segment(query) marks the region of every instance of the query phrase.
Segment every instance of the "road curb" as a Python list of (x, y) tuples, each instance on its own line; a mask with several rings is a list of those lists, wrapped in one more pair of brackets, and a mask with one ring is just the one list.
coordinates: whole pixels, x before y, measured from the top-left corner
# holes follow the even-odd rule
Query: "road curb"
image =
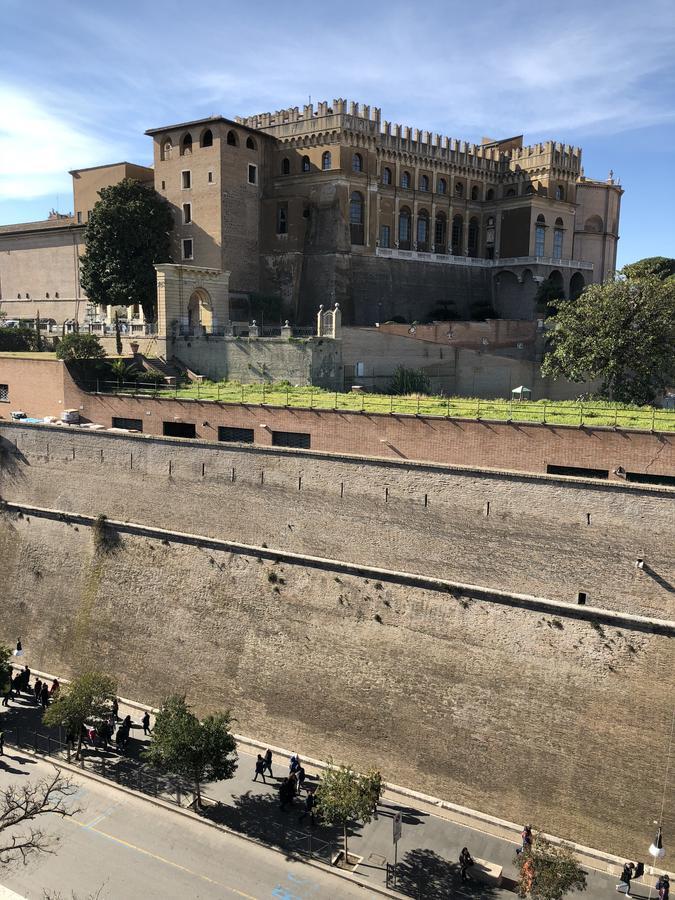
[(12, 752), (25, 757), (39, 759), (61, 769), (121, 792), (155, 806), (234, 837), (279, 854), (317, 869), (325, 873), (342, 879), (365, 890), (396, 900), (411, 900), (407, 896), (364, 880), (313, 859), (309, 859), (291, 850), (286, 850), (220, 824), (211, 821), (187, 809), (182, 808), (161, 799), (139, 792), (73, 764), (38, 753), (30, 753), (11, 744)]

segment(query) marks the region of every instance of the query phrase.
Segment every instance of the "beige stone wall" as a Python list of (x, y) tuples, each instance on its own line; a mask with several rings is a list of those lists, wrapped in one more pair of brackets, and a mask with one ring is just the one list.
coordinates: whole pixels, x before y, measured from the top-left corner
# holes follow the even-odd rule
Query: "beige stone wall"
[(594, 282), (602, 282), (611, 276), (615, 269), (618, 238), (620, 207), (623, 190), (612, 182), (581, 181), (578, 186), (577, 197), (579, 205), (577, 209), (574, 240), (574, 258), (591, 260), (594, 265)]
[[(169, 691), (186, 692), (200, 713), (232, 708), (240, 732), (314, 756), (380, 768), (386, 778), (513, 821), (532, 821), (544, 830), (630, 858), (642, 858), (662, 796), (674, 685), (673, 638), (625, 625), (615, 626), (472, 598), (472, 591), (445, 593), (334, 571), (329, 563), (319, 569), (182, 543), (178, 534), (165, 541), (123, 533), (114, 553), (95, 554), (89, 526), (0, 513), (0, 557), (3, 561), (3, 643), (22, 633), (30, 666), (68, 676), (93, 665), (118, 676), (121, 693), (158, 705)], [(62, 443), (19, 441), (19, 455), (3, 459), (3, 497), (21, 492), (40, 502), (79, 512), (138, 515), (168, 527), (179, 521), (181, 531), (216, 533), (261, 545), (305, 547), (341, 557), (358, 555), (386, 568), (394, 561), (438, 569), (438, 552), (446, 572), (476, 567), (475, 574), (506, 586), (514, 575), (546, 596), (565, 566), (573, 587), (582, 568), (609, 577), (608, 594), (623, 579), (622, 607), (664, 616), (667, 601), (640, 597), (634, 567), (622, 558), (640, 522), (649, 522), (649, 541), (674, 546), (656, 497), (634, 496), (624, 505), (621, 491), (593, 491), (556, 485), (542, 489), (507, 480), (448, 482), (445, 502), (426, 510), (414, 501), (439, 486), (408, 472), (403, 495), (387, 470), (363, 480), (343, 461), (328, 479), (303, 467), (303, 491), (297, 491), (297, 472), (266, 458), (262, 486), (259, 463), (249, 469), (235, 452), (236, 480), (230, 482), (224, 458), (221, 479), (213, 478), (214, 456), (207, 458), (207, 478), (200, 481), (198, 456), (187, 462), (177, 444), (152, 454), (155, 465), (173, 459), (173, 476), (153, 474), (136, 442), (95, 439), (82, 457), (65, 434)], [(575, 521), (585, 503), (594, 503), (594, 526)], [(487, 490), (497, 508), (487, 519), (481, 512)], [(671, 805), (666, 803), (664, 829), (675, 829)], [(507, 529), (512, 533), (507, 552), (495, 554)], [(626, 716), (639, 715), (640, 727), (626, 727)], [(389, 483), (391, 503), (375, 495)], [(578, 531), (576, 552), (566, 543)], [(420, 533), (422, 515), (432, 516)]]
[(59, 322), (66, 318), (74, 318), (78, 309), (77, 300), (82, 301), (79, 306), (79, 320), (83, 320), (86, 302), (86, 297), (79, 284), (79, 259), (83, 252), (83, 228), (61, 226), (54, 228), (0, 233), (0, 302), (8, 317), (19, 315), (34, 317), (38, 308), (41, 316), (54, 318)]
[(73, 170), (71, 174), (73, 178), (74, 212), (77, 223), (86, 223), (90, 213), (99, 198), (99, 191), (106, 187), (116, 184), (126, 178), (132, 178), (148, 185), (152, 185), (154, 178), (154, 171), (150, 168), (124, 162), (116, 164), (101, 166), (87, 169)]

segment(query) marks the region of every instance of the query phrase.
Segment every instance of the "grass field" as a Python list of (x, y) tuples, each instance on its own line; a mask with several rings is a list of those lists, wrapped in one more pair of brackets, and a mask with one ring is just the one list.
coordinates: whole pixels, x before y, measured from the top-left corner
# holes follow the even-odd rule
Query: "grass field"
[(99, 385), (100, 391), (190, 400), (213, 401), (217, 402), (389, 414), (398, 414), (543, 423), (549, 424), (614, 426), (628, 428), (675, 431), (675, 411), (615, 404), (601, 401), (527, 401), (489, 400), (459, 397), (401, 396), (370, 393), (334, 392), (315, 387), (296, 387), (279, 384), (241, 384), (237, 382), (206, 382), (173, 387), (133, 384), (118, 385), (109, 383)]

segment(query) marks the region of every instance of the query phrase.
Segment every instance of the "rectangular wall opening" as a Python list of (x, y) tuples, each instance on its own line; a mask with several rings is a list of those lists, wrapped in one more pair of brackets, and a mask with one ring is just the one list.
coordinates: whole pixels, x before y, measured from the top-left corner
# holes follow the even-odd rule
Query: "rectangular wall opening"
[(275, 446), (310, 449), (311, 445), (311, 435), (306, 433), (279, 431), (272, 431), (272, 444)]
[(226, 442), (254, 443), (254, 429), (232, 427), (226, 426), (218, 426), (218, 440)]
[(547, 474), (562, 475), (589, 478), (604, 479), (608, 479), (609, 475), (609, 470), (573, 466), (547, 465)]
[(143, 423), (142, 419), (118, 417), (112, 417), (112, 427), (142, 432), (143, 430)]
[(188, 423), (168, 421), (163, 421), (163, 435), (168, 436), (186, 438), (196, 438), (196, 426), (192, 423)]
[(627, 481), (637, 483), (656, 485), (672, 486), (675, 487), (675, 476), (660, 474), (639, 473), (631, 472), (626, 472), (625, 476)]

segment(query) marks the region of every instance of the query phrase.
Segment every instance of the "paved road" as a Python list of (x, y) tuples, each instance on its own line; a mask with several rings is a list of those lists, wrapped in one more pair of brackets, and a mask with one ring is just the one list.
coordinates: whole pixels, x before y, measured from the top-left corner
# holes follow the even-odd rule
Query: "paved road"
[[(56, 854), (35, 856), (26, 866), (21, 865), (0, 875), (0, 900), (15, 900), (11, 892), (28, 900), (43, 900), (44, 891), (59, 892), (65, 900), (70, 900), (72, 891), (81, 900), (100, 890), (99, 900), (134, 900), (138, 898), (161, 898), (165, 900), (210, 900), (226, 898), (297, 900), (318, 900), (322, 898), (374, 900), (375, 895), (304, 864), (286, 860), (285, 856), (195, 822), (88, 779), (74, 778), (79, 790), (71, 802), (81, 810), (71, 819), (59, 820), (50, 816), (40, 821), (58, 841)], [(0, 767), (0, 786), (54, 772), (51, 764), (21, 756), (8, 749)]]

